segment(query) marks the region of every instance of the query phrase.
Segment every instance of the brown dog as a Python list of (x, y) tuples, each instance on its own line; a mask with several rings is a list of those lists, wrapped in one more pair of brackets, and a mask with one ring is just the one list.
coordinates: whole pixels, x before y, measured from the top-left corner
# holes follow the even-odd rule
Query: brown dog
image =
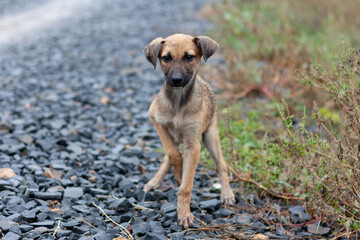
[[(186, 228), (193, 223), (194, 217), (190, 211), (190, 202), (194, 176), (201, 148), (200, 141), (200, 136), (216, 164), (218, 176), (221, 184), (221, 200), (226, 204), (234, 204), (234, 195), (228, 181), (226, 164), (223, 158), (219, 141), (216, 112), (215, 96), (209, 85), (196, 74), (201, 64), (201, 57), (206, 60), (215, 53), (218, 45), (214, 40), (204, 36), (194, 37), (182, 34), (176, 34), (165, 38), (155, 38), (144, 50), (147, 59), (156, 67), (158, 57), (165, 79), (165, 84), (150, 106), (149, 112), (150, 118), (156, 129), (162, 143), (166, 155), (163, 163), (155, 176), (145, 185), (144, 190), (148, 191), (159, 187), (169, 169), (173, 165), (175, 178), (179, 185), (177, 213), (179, 224)], [(182, 155), (178, 148), (179, 143), (185, 145)]]

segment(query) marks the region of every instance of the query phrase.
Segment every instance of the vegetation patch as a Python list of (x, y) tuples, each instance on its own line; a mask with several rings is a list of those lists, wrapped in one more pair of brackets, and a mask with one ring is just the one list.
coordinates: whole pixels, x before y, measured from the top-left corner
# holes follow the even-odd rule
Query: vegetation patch
[[(214, 4), (211, 10), (211, 18), (217, 26), (213, 34), (218, 36), (226, 66), (219, 74), (222, 101), (229, 101), (231, 106), (219, 105), (219, 129), (224, 156), (232, 168), (244, 178), (251, 179), (272, 192), (285, 196), (303, 197), (308, 208), (320, 222), (330, 218), (337, 221), (349, 236), (360, 228), (360, 214), (359, 207), (360, 191), (360, 73), (359, 52), (354, 49), (359, 46), (360, 24), (360, 0), (346, 0), (341, 2), (333, 0), (299, 1), (251, 0), (229, 1)], [(260, 188), (254, 188), (260, 193), (266, 195), (270, 193)], [(202, 152), (202, 157), (206, 162), (209, 157), (206, 152)], [(248, 187), (257, 185), (249, 184)]]

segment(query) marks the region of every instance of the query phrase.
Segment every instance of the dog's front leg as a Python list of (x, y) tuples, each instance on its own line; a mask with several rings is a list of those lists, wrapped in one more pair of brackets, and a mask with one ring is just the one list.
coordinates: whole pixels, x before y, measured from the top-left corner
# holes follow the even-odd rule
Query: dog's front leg
[(198, 160), (200, 153), (201, 147), (200, 143), (197, 139), (194, 143), (184, 143), (184, 148), (183, 171), (181, 184), (178, 193), (178, 198), (177, 215), (179, 224), (184, 226), (186, 228), (193, 224), (194, 217), (190, 211), (190, 207), (191, 193), (193, 186), (193, 182)]
[(158, 134), (163, 146), (163, 148), (166, 154), (169, 159), (170, 164), (173, 166), (174, 170), (174, 175), (176, 180), (179, 185), (181, 184), (183, 159), (181, 154), (175, 144), (167, 129), (155, 121), (154, 117), (150, 117), (151, 120)]

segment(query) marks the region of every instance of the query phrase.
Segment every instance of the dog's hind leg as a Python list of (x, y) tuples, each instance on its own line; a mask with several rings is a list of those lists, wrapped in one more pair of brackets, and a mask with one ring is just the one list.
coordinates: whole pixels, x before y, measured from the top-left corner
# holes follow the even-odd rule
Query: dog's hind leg
[(155, 175), (144, 187), (144, 191), (148, 192), (150, 190), (159, 188), (164, 178), (170, 169), (171, 165), (170, 164), (169, 159), (167, 155), (165, 155), (164, 160), (160, 167), (158, 171)]
[(203, 133), (203, 142), (205, 146), (208, 150), (211, 156), (215, 163), (216, 167), (217, 174), (221, 185), (221, 201), (227, 204), (232, 204), (235, 202), (234, 195), (229, 183), (227, 168), (226, 163), (222, 155), (218, 133), (216, 117), (205, 133)]

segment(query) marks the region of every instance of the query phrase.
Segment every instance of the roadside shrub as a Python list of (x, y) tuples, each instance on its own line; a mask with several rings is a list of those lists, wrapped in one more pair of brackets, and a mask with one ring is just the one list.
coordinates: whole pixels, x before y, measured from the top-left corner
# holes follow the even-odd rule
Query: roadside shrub
[(311, 85), (326, 93), (329, 99), (333, 101), (339, 108), (340, 123), (333, 125), (331, 118), (325, 119), (320, 116), (318, 107), (314, 107), (312, 118), (316, 123), (317, 128), (309, 127), (308, 117), (304, 114), (301, 123), (294, 125), (294, 116), (289, 113), (284, 103), (284, 109), (280, 109), (283, 123), (287, 131), (287, 135), (281, 138), (276, 150), (290, 161), (297, 163), (297, 167), (306, 169), (309, 206), (321, 216), (330, 216), (339, 221), (349, 228), (360, 228), (360, 50), (346, 50), (334, 69), (334, 74), (329, 74), (320, 66), (313, 66), (309, 72), (302, 74), (301, 79), (305, 85)]

